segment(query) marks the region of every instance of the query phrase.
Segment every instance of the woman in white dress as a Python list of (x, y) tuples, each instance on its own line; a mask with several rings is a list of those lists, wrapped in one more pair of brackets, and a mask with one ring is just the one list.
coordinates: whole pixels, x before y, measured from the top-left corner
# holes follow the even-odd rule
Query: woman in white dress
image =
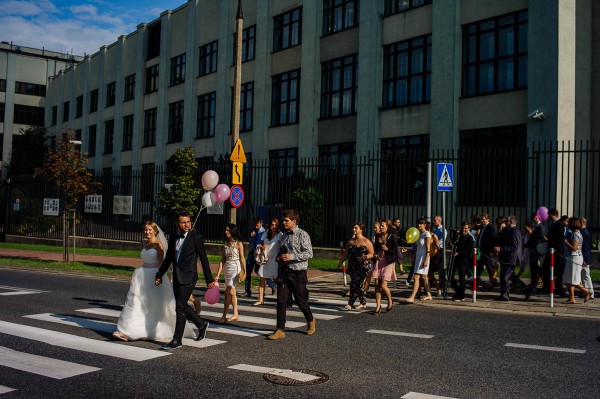
[[(117, 323), (117, 331), (113, 332), (114, 337), (124, 341), (139, 340), (170, 341), (173, 335), (176, 317), (175, 312), (175, 300), (172, 287), (168, 284), (155, 285), (155, 277), (157, 269), (162, 262), (166, 245), (166, 239), (155, 222), (149, 221), (144, 224), (144, 234), (146, 242), (141, 252), (141, 257), (144, 263), (134, 271), (125, 303)], [(194, 334), (192, 328), (186, 327), (185, 336), (193, 338)]]
[(570, 236), (565, 239), (567, 258), (566, 266), (564, 272), (564, 280), (570, 297), (562, 303), (569, 304), (576, 304), (574, 290), (576, 286), (584, 295), (584, 304), (588, 301), (591, 295), (591, 292), (583, 286), (581, 278), (582, 274), (583, 260), (582, 247), (583, 237), (581, 233), (582, 224), (580, 219), (576, 217), (571, 217), (569, 220), (569, 228), (572, 232)]
[(278, 273), (278, 263), (276, 259), (280, 248), (280, 239), (282, 235), (277, 218), (272, 218), (267, 231), (262, 235), (260, 248), (267, 256), (267, 262), (261, 265), (258, 271), (258, 275), (260, 276), (259, 293), (258, 301), (253, 304), (255, 306), (264, 305), (264, 296), (267, 278), (268, 279), (276, 280)]
[(414, 266), (415, 278), (412, 292), (410, 297), (403, 302), (408, 303), (414, 303), (416, 295), (419, 291), (421, 284), (425, 289), (426, 293), (426, 297), (422, 298), (422, 300), (432, 300), (427, 277), (429, 269), (430, 255), (430, 250), (432, 239), (431, 233), (426, 228), (426, 219), (420, 218), (417, 222), (417, 228), (421, 234), (419, 238), (415, 243), (417, 248), (415, 258)]
[[(222, 323), (235, 321), (239, 320), (236, 291), (235, 287), (238, 281), (241, 272), (246, 270), (246, 265), (242, 240), (237, 227), (235, 224), (228, 224), (225, 229), (225, 244), (223, 248), (223, 254), (219, 266), (216, 279), (218, 279), (222, 271), (224, 271), (225, 293), (223, 314), (218, 323)], [(233, 316), (227, 318), (230, 303), (233, 308)]]

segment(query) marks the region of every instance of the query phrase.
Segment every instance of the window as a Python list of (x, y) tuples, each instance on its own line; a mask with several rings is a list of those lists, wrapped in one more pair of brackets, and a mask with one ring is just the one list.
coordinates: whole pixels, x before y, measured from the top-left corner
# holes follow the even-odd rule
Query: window
[(273, 50), (274, 52), (278, 51), (301, 44), (301, 24), (302, 8), (300, 7), (274, 17), (273, 46)]
[(13, 123), (18, 124), (28, 125), (35, 126), (44, 126), (44, 121), (45, 107), (26, 106), (28, 105), (15, 104), (14, 107)]
[(146, 147), (155, 146), (156, 142), (157, 118), (157, 108), (153, 108), (151, 109), (145, 110), (144, 121), (144, 131), (143, 146)]
[(91, 125), (88, 129), (88, 155), (93, 158), (96, 154), (96, 146), (97, 126), (95, 125)]
[(128, 115), (123, 117), (123, 132), (122, 151), (128, 151), (132, 150), (133, 132), (134, 119), (134, 115)]
[(218, 47), (218, 41), (215, 41), (202, 46), (199, 49), (200, 53), (199, 58), (199, 77), (204, 76), (217, 71)]
[(277, 126), (298, 123), (298, 117), (300, 97), (299, 93), (300, 85), (300, 69), (273, 76), (272, 83), (271, 126)]
[(342, 181), (347, 182), (341, 186), (334, 184), (324, 184), (322, 187), (324, 203), (350, 205), (354, 204), (355, 196), (355, 182), (353, 160), (355, 152), (355, 143), (343, 143), (341, 144), (323, 145), (319, 147), (319, 180), (325, 182), (333, 182)]
[(298, 169), (298, 163), (297, 148), (288, 148), (288, 149), (269, 150), (269, 179), (267, 199), (267, 203), (273, 204), (276, 203), (285, 203), (287, 198), (293, 190), (292, 185), (292, 179)]
[(252, 130), (253, 124), (253, 82), (249, 82), (241, 85), (240, 112), (239, 132), (247, 132)]
[[(15, 84), (15, 93), (17, 94), (32, 95), (36, 96), (45, 97), (46, 93), (46, 86), (44, 85), (24, 82), (16, 81)], [(6, 90), (1, 90), (4, 91)]]
[(79, 118), (82, 116), (83, 110), (83, 96), (78, 96), (76, 99), (76, 109), (75, 118)]
[(184, 100), (172, 103), (169, 104), (169, 114), (168, 137), (168, 143), (182, 142), (183, 138), (183, 124)]
[(385, 0), (385, 8), (384, 15), (388, 16), (405, 11), (411, 9), (419, 7), (427, 4), (431, 4), (433, 0)]
[(90, 91), (90, 113), (96, 112), (98, 108), (98, 94), (99, 94), (97, 89)]
[(358, 24), (358, 4), (359, 0), (323, 0), (323, 36), (331, 34), (354, 27)]
[(142, 164), (141, 188), (140, 193), (140, 202), (149, 202), (153, 201), (154, 197), (154, 183), (155, 165), (150, 163), (151, 164)]
[(357, 59), (356, 55), (352, 55), (346, 57), (322, 63), (321, 102), (321, 118), (330, 118), (353, 114), (356, 112), (357, 72)]
[(384, 46), (383, 91), (383, 109), (430, 102), (431, 70), (431, 35), (424, 36)]
[(124, 97), (124, 101), (129, 101), (134, 99), (135, 95), (135, 83), (136, 79), (135, 74), (130, 75), (125, 77), (125, 81), (124, 90), (125, 88)]
[[(51, 126), (53, 126), (57, 124), (57, 106), (53, 106), (51, 112)], [(3, 117), (3, 112), (2, 115)]]
[[(425, 202), (425, 167), (428, 160), (429, 146), (429, 135), (415, 135), (381, 140), (381, 159), (380, 198), (381, 204), (392, 205), (408, 205), (421, 204)], [(406, 189), (399, 189), (398, 182), (404, 182)]]
[(113, 152), (114, 134), (114, 120), (107, 120), (106, 122), (105, 120), (104, 142), (104, 154), (110, 154)]
[(526, 206), (527, 198), (527, 170), (528, 160), (526, 146), (526, 140), (527, 132), (526, 125), (506, 126), (460, 131), (460, 148), (458, 158), (459, 162), (455, 171), (460, 177), (461, 182), (457, 202), (464, 206), (477, 206), (484, 203), (493, 206), (504, 206), (517, 207)]
[(199, 96), (198, 97), (197, 126), (196, 139), (214, 137), (215, 133), (215, 117), (216, 95), (216, 91)]
[(256, 26), (254, 25), (243, 30), (242, 35), (242, 62), (250, 61), (255, 59), (255, 44)]
[(150, 67), (146, 68), (146, 73), (145, 92), (146, 94), (158, 91), (159, 73), (159, 63)]
[(0, 92), (5, 92), (6, 90), (6, 79), (0, 79)]
[(5, 103), (1, 102), (0, 103), (0, 123), (4, 123), (5, 119)]
[(179, 84), (184, 83), (185, 79), (186, 59), (186, 55), (185, 53), (175, 57), (171, 58), (170, 81), (170, 85), (173, 86)]
[(67, 122), (69, 120), (70, 114), (69, 116), (70, 110), (70, 102), (68, 101), (63, 103), (63, 122)]
[(149, 60), (158, 57), (160, 54), (161, 29), (161, 25), (160, 21), (148, 27), (148, 31), (147, 54), (147, 60)]
[(132, 165), (126, 166), (121, 166), (120, 187), (120, 195), (132, 195)]
[(116, 86), (116, 82), (113, 82), (106, 85), (106, 107), (109, 107), (114, 106), (115, 102)]
[(528, 46), (527, 42), (528, 16), (527, 10), (519, 12), (493, 18), (463, 26), (463, 57), (462, 80), (462, 94), (464, 97), (527, 88), (527, 58)]

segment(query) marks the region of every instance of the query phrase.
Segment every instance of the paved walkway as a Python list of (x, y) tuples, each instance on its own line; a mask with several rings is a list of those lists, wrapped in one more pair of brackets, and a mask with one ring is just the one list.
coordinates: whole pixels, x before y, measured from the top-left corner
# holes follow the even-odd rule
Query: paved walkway
[[(554, 297), (554, 306), (550, 308), (550, 296), (533, 296), (526, 302), (523, 295), (519, 293), (511, 294), (511, 302), (497, 302), (492, 299), (500, 294), (497, 290), (487, 290), (480, 288), (477, 293), (477, 301), (473, 302), (471, 298), (472, 291), (467, 290), (467, 299), (463, 302), (455, 302), (441, 298), (436, 298), (432, 301), (416, 301), (416, 305), (403, 305), (407, 306), (421, 306), (470, 310), (521, 314), (552, 315), (556, 316), (588, 318), (600, 320), (600, 297), (584, 304), (582, 299), (577, 299), (577, 304), (572, 305), (562, 304), (563, 298)], [(349, 288), (343, 286), (343, 273), (310, 269), (308, 273), (309, 281), (309, 289), (312, 296), (342, 299)], [(103, 265), (138, 267), (142, 261), (138, 258), (116, 257), (94, 255), (81, 255), (77, 254), (75, 259), (80, 262)], [(61, 261), (63, 254), (59, 253), (0, 248), (0, 257), (17, 257)], [(405, 298), (410, 295), (411, 289), (405, 285), (406, 274), (396, 282), (389, 282), (392, 293), (397, 305), (398, 298)], [(369, 301), (374, 301), (374, 290), (372, 286), (367, 296)], [(211, 271), (216, 272), (218, 267), (218, 263), (211, 263)], [(600, 285), (595, 282), (595, 290), (600, 296)], [(348, 276), (348, 284), (350, 280)]]

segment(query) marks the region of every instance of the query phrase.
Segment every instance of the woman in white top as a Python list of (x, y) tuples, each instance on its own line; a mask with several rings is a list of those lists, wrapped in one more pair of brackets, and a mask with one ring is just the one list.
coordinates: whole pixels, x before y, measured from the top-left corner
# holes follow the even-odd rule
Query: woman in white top
[(417, 248), (416, 251), (414, 267), (415, 275), (413, 289), (410, 297), (403, 302), (408, 303), (414, 303), (416, 295), (419, 291), (420, 285), (424, 287), (427, 295), (421, 300), (430, 300), (432, 299), (427, 278), (429, 269), (430, 255), (430, 249), (432, 240), (431, 233), (426, 228), (426, 220), (420, 217), (417, 222), (417, 228), (421, 234), (419, 238), (415, 243)]
[[(225, 244), (223, 248), (223, 253), (217, 274), (217, 279), (224, 269), (225, 294), (223, 315), (219, 321), (221, 323), (236, 321), (239, 319), (237, 302), (236, 289), (235, 287), (238, 281), (240, 273), (246, 270), (246, 265), (242, 240), (237, 227), (235, 224), (228, 224), (225, 229)], [(233, 308), (233, 316), (227, 318), (230, 302)]]
[(260, 277), (259, 294), (258, 301), (253, 304), (255, 306), (263, 305), (266, 282), (268, 278), (275, 280), (278, 274), (278, 263), (276, 259), (280, 248), (280, 239), (282, 235), (277, 218), (273, 218), (270, 222), (268, 229), (262, 236), (261, 241), (261, 245), (259, 250), (266, 254), (267, 262), (261, 265), (258, 271)]
[[(117, 331), (113, 332), (114, 337), (124, 341), (133, 340), (139, 340), (170, 341), (173, 335), (176, 317), (175, 310), (175, 300), (173, 290), (170, 284), (155, 285), (155, 277), (157, 269), (162, 262), (167, 243), (164, 235), (155, 222), (149, 221), (144, 224), (144, 234), (146, 242), (141, 252), (141, 257), (145, 263), (134, 271), (125, 303), (117, 323)], [(190, 327), (186, 327), (185, 336), (192, 338), (196, 335)]]
[(591, 295), (590, 291), (583, 286), (581, 279), (583, 262), (582, 247), (583, 238), (581, 232), (582, 224), (579, 218), (571, 217), (569, 220), (569, 228), (572, 232), (570, 236), (565, 240), (567, 256), (567, 260), (564, 272), (564, 280), (570, 297), (562, 303), (571, 304), (575, 304), (574, 290), (576, 286), (584, 295), (584, 303), (588, 301)]

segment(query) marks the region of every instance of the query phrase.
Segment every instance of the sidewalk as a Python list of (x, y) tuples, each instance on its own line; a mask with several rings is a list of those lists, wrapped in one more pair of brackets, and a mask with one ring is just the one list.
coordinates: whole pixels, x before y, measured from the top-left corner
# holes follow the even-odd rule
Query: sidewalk
[[(405, 306), (424, 306), (445, 309), (455, 309), (522, 314), (587, 318), (600, 320), (600, 296), (596, 300), (591, 300), (584, 304), (581, 298), (576, 299), (577, 303), (573, 305), (566, 305), (561, 302), (565, 299), (554, 296), (554, 307), (550, 308), (550, 296), (533, 295), (528, 301), (524, 301), (524, 296), (519, 293), (511, 293), (511, 302), (497, 302), (492, 299), (500, 294), (497, 290), (487, 290), (480, 288), (477, 293), (477, 302), (472, 302), (472, 291), (466, 290), (467, 299), (463, 302), (454, 302), (450, 299), (436, 298), (432, 301), (418, 301), (413, 305), (401, 305)], [(349, 288), (343, 286), (343, 276), (341, 272), (309, 269), (308, 274), (309, 283), (308, 287), (312, 296), (342, 299)], [(137, 267), (142, 263), (140, 258), (115, 257), (95, 255), (76, 255), (76, 261), (104, 265)], [(0, 257), (17, 257), (47, 260), (62, 261), (63, 253), (57, 253), (0, 248)], [(404, 284), (406, 279), (402, 278), (389, 284), (395, 302), (410, 295), (411, 289)], [(368, 294), (368, 302), (374, 302), (374, 288), (372, 284)], [(218, 268), (218, 263), (211, 263), (211, 270), (215, 273)], [(595, 284), (596, 294), (600, 295), (600, 285)], [(348, 284), (350, 279), (348, 275)]]

